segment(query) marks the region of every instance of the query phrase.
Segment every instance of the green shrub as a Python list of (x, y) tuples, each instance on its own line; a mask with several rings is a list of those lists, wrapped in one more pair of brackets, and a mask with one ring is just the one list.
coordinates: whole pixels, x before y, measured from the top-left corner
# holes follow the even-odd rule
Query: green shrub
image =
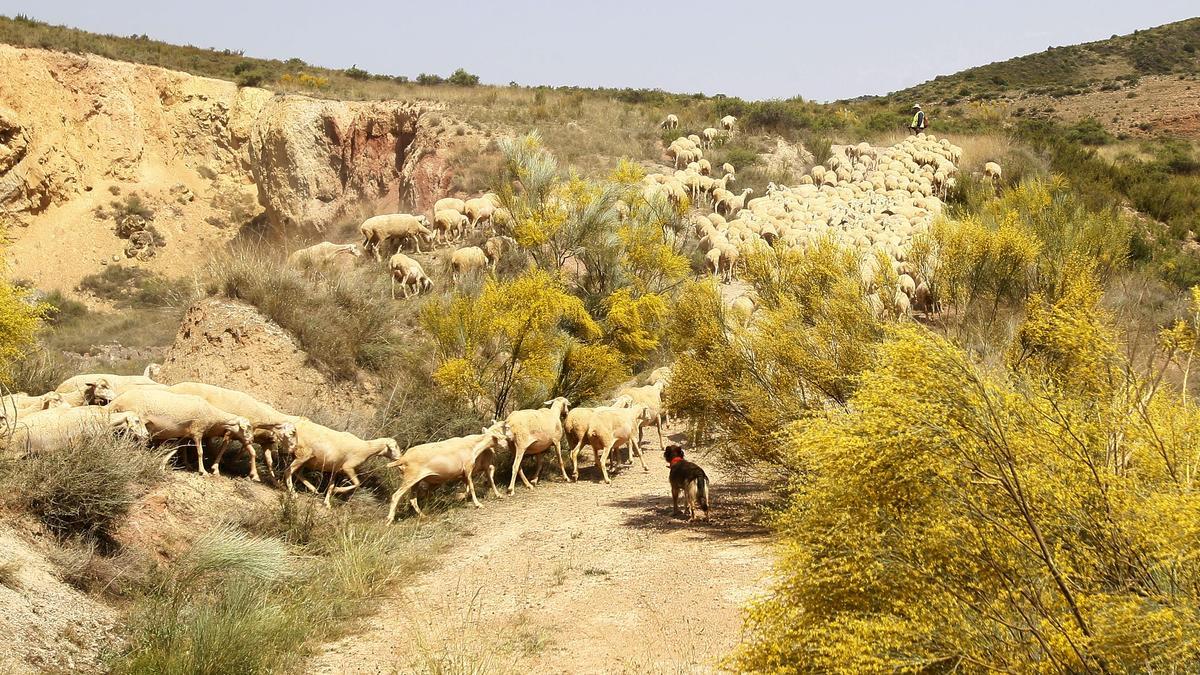
[(359, 68), (355, 65), (353, 65), (349, 68), (345, 69), (344, 74), (348, 77), (355, 80), (365, 80), (369, 79), (371, 75), (368, 71)]
[(113, 302), (117, 307), (142, 309), (172, 307), (182, 305), (190, 297), (188, 281), (180, 280), (170, 280), (142, 268), (121, 266), (113, 264), (106, 267), (103, 272), (86, 276), (80, 282), (78, 290), (92, 294), (98, 298)]
[(7, 459), (0, 466), (0, 482), (7, 500), (13, 505), (34, 514), (52, 531), (61, 536), (83, 535), (102, 539), (110, 535), (141, 491), (161, 478), (160, 460), (145, 449), (141, 443), (134, 440), (114, 437), (109, 430), (96, 427), (82, 429), (61, 447), (28, 455), (21, 459)]
[(448, 84), (459, 86), (475, 86), (479, 84), (480, 80), (479, 76), (469, 73), (464, 68), (459, 68), (452, 73), (450, 77), (446, 80)]

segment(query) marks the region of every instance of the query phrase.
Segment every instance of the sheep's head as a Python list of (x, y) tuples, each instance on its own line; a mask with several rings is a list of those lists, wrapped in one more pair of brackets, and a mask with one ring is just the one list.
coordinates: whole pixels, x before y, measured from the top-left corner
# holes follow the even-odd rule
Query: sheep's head
[(400, 459), (401, 454), (401, 450), (397, 442), (392, 438), (382, 438), (383, 444), (382, 450), (378, 453), (382, 456), (392, 460)]
[(160, 377), (162, 368), (161, 364), (155, 363), (151, 363), (146, 366), (143, 375), (152, 380), (158, 381)]
[(64, 400), (61, 394), (55, 392), (51, 392), (45, 395), (43, 403), (43, 409), (47, 409), (65, 407), (71, 407), (70, 403)]
[(427, 276), (421, 278), (419, 282), (419, 286), (422, 291), (431, 291), (433, 287), (433, 283), (431, 279)]
[(293, 422), (284, 422), (276, 426), (273, 433), (276, 440), (284, 449), (289, 451), (298, 446), (298, 436), (296, 426)]
[(627, 408), (633, 405), (633, 398), (627, 394), (622, 394), (613, 400), (610, 407), (623, 408)]
[(511, 428), (505, 420), (493, 420), (492, 426), (482, 428), (482, 433), (488, 436), (494, 445), (499, 446), (505, 445), (509, 442), (513, 440), (513, 433)]
[(88, 405), (106, 405), (116, 398), (116, 394), (106, 378), (100, 378), (92, 382), (86, 383), (83, 392), (84, 402)]
[(150, 438), (150, 434), (146, 425), (142, 419), (134, 413), (128, 412), (119, 412), (112, 415), (110, 419), (113, 430), (119, 433), (135, 439), (143, 443), (148, 442)]
[(362, 255), (362, 251), (356, 243), (353, 243), (348, 245), (347, 251), (355, 257), (359, 257)]
[(247, 418), (238, 416), (231, 421), (230, 428), (230, 433), (236, 437), (240, 441), (248, 444), (253, 435), (253, 426)]
[(560, 417), (565, 417), (569, 411), (571, 405), (569, 400), (564, 397), (558, 397), (544, 402), (544, 405), (552, 408), (556, 405), (561, 405)]

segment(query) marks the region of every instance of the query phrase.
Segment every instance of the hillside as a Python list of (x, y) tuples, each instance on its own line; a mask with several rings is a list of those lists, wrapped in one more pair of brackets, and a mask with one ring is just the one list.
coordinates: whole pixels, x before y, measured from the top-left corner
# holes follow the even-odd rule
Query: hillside
[(1049, 48), (1045, 51), (972, 68), (953, 74), (937, 77), (928, 82), (889, 94), (889, 98), (949, 103), (961, 100), (983, 100), (1024, 94), (1037, 95), (1071, 96), (1095, 89), (1120, 88), (1147, 76), (1180, 75), (1194, 76), (1200, 74), (1200, 17), (1088, 43)]

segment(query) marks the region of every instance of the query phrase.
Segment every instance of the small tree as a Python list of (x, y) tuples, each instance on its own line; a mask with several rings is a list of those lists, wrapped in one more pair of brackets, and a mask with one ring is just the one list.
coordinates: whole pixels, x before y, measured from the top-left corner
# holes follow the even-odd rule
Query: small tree
[(479, 76), (470, 73), (462, 68), (457, 68), (447, 80), (448, 84), (459, 86), (475, 86), (479, 84), (480, 80)]

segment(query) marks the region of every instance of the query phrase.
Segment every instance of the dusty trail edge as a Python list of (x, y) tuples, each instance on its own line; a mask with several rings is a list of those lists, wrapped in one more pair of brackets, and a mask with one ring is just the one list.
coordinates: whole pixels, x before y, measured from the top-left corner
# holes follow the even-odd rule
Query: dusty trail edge
[[(710, 523), (689, 523), (672, 518), (666, 467), (656, 431), (648, 428), (643, 446), (649, 472), (644, 472), (636, 458), (606, 485), (598, 481), (589, 457), (578, 484), (567, 484), (548, 467), (539, 486), (531, 491), (518, 484), (514, 497), (486, 497), (483, 509), (462, 509), (461, 534), (424, 574), (396, 591), (355, 633), (324, 646), (308, 666), (313, 673), (682, 673), (713, 672), (741, 637), (743, 606), (767, 588), (772, 552), (758, 506), (768, 498), (763, 485), (739, 481), (705, 465), (713, 482), (713, 517)], [(705, 464), (702, 453), (690, 457)]]

